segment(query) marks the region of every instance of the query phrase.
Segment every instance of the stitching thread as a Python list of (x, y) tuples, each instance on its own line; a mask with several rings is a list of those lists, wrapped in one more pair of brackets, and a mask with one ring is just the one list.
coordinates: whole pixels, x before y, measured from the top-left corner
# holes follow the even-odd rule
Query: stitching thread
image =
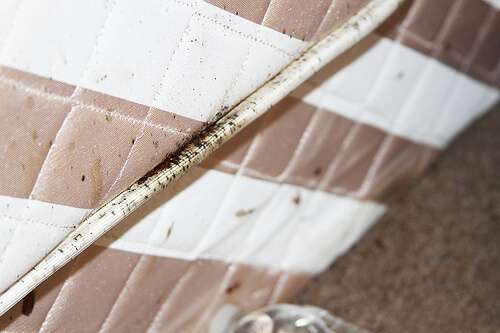
[[(262, 44), (269, 47), (273, 48), (282, 53), (288, 56), (293, 57), (293, 55), (289, 53), (275, 45), (261, 39), (259, 39), (250, 35), (248, 35), (227, 25), (226, 25), (219, 21), (203, 14), (197, 11), (194, 11), (194, 14), (213, 22), (221, 26), (225, 29), (230, 31), (243, 37)], [(194, 8), (194, 6), (183, 1), (179, 0), (174, 0), (174, 2), (183, 5)], [(265, 26), (259, 25), (263, 28)]]
[(48, 223), (43, 222), (43, 221), (31, 218), (25, 218), (17, 217), (5, 214), (1, 214), (0, 217), (18, 221), (21, 222), (27, 222), (39, 224), (56, 228), (61, 230), (72, 229), (76, 228), (79, 225), (75, 225), (65, 226)]

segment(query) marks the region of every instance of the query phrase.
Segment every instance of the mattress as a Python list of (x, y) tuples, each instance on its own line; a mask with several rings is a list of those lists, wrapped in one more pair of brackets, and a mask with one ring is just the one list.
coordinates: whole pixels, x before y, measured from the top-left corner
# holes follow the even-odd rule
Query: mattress
[(289, 300), (315, 275), (326, 269), (338, 256), (347, 251), (405, 189), (461, 131), (498, 101), (500, 81), (500, 4), (496, 1), (472, 0), (405, 0), (336, 0), (300, 1), (282, 0), (236, 1), (154, 0), (62, 1), (11, 0), (0, 3), (0, 166), (0, 313), (0, 326), (4, 331), (205, 332), (214, 314), (225, 304), (235, 304), (245, 312)]

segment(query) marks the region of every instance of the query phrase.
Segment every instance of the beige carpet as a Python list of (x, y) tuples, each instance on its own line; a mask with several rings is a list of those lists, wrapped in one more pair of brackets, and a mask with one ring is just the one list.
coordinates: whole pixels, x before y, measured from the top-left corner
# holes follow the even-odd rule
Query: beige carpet
[(400, 201), (393, 204), (384, 218), (368, 232), (360, 242), (314, 282), (293, 301), (302, 304), (313, 304), (328, 309), (335, 315), (355, 325), (377, 332), (500, 332), (500, 140), (500, 105), (460, 136)]

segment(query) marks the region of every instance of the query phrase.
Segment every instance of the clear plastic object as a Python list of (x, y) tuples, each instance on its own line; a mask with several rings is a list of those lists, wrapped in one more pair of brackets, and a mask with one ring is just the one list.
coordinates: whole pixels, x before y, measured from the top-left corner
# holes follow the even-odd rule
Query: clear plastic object
[(330, 333), (335, 331), (330, 329), (328, 323), (329, 315), (327, 311), (316, 307), (308, 306), (301, 306), (286, 304), (282, 304), (258, 310), (247, 315), (238, 320), (233, 329), (233, 333)]
[(260, 309), (244, 316), (240, 309), (232, 305), (227, 305), (221, 308), (212, 321), (209, 332), (212, 333), (347, 333), (364, 332), (366, 331), (352, 327), (341, 320), (332, 316), (328, 311), (317, 307), (309, 306), (302, 306), (287, 304), (279, 304), (272, 306)]

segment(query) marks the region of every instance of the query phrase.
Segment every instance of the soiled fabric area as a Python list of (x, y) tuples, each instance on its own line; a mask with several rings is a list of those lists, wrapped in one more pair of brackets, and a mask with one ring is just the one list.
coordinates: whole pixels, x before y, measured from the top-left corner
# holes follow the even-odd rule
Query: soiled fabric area
[(349, 322), (377, 332), (496, 332), (500, 326), (500, 280), (499, 271), (500, 247), (499, 243), (500, 233), (499, 217), (500, 207), (499, 175), (500, 159), (500, 140), (498, 134), (500, 122), (500, 105), (460, 137), (436, 162), (400, 201), (392, 205), (385, 217), (349, 252), (338, 260), (328, 271), (314, 280), (303, 293), (296, 297), (294, 301), (303, 304), (312, 304), (327, 308), (337, 316)]

